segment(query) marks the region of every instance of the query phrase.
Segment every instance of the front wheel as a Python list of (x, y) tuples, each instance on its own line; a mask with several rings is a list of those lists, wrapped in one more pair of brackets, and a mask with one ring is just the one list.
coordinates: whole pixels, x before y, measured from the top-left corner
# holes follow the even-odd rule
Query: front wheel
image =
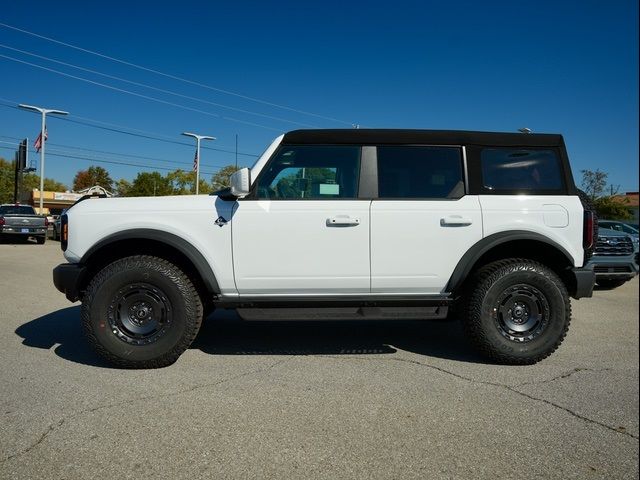
[(201, 300), (191, 281), (177, 266), (161, 258), (140, 255), (120, 259), (103, 268), (90, 282), (83, 300), (81, 313), (83, 328), (89, 342), (100, 356), (118, 366), (128, 368), (155, 368), (170, 365), (190, 346), (200, 328), (203, 312)]
[(545, 358), (555, 351), (564, 339), (567, 333), (571, 316), (571, 304), (565, 285), (553, 271), (540, 263), (524, 259), (509, 259), (492, 263), (479, 270), (473, 279), (472, 290), (467, 298), (463, 322), (471, 343), (484, 355), (499, 363), (516, 365), (533, 364)]

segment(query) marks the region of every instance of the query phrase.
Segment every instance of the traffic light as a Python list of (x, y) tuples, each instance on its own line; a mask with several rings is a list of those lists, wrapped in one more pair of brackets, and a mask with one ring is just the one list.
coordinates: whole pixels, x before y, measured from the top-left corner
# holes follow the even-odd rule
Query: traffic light
[(19, 145), (17, 161), (17, 167), (20, 172), (26, 168), (27, 160), (27, 139), (24, 139)]

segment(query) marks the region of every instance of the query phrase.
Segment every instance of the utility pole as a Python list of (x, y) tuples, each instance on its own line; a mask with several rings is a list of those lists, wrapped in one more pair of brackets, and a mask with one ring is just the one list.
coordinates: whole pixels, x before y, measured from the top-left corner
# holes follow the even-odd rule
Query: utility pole
[(200, 166), (200, 146), (201, 140), (215, 140), (216, 138), (211, 136), (207, 136), (199, 135), (193, 133), (187, 132), (183, 132), (182, 135), (188, 136), (196, 139), (196, 150), (195, 167), (196, 173), (195, 192), (197, 196), (199, 193), (199, 188)]
[(235, 168), (237, 171), (238, 167), (238, 134), (236, 134), (235, 137)]
[(19, 107), (28, 110), (40, 112), (42, 117), (41, 124), (41, 131), (40, 168), (40, 191), (39, 195), (40, 199), (39, 206), (39, 213), (43, 215), (43, 201), (44, 179), (45, 152), (46, 120), (46, 115), (49, 114), (68, 115), (68, 112), (53, 109), (49, 109), (23, 104), (19, 104)]

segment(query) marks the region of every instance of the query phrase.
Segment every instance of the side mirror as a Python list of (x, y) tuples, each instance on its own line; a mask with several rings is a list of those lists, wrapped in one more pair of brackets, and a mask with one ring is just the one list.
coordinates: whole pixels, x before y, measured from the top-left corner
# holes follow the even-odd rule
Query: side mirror
[(250, 190), (250, 168), (242, 168), (231, 175), (230, 180), (230, 184), (231, 194), (236, 197), (243, 197), (249, 194)]

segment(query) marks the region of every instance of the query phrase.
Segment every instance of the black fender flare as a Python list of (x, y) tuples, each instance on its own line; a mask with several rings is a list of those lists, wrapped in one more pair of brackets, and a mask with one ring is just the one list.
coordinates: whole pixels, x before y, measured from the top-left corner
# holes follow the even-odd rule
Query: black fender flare
[(150, 240), (162, 243), (177, 250), (187, 258), (193, 265), (202, 279), (206, 288), (212, 293), (219, 294), (220, 290), (216, 277), (210, 265), (200, 251), (189, 242), (180, 236), (167, 232), (159, 230), (146, 228), (135, 228), (121, 231), (110, 235), (100, 240), (87, 250), (80, 260), (80, 264), (87, 264), (93, 254), (112, 243), (124, 240)]
[(565, 256), (570, 266), (573, 265), (573, 258), (566, 249), (547, 237), (534, 232), (515, 230), (516, 231), (501, 232), (490, 235), (482, 239), (472, 246), (461, 258), (455, 268), (450, 278), (446, 288), (446, 292), (451, 292), (458, 288), (462, 284), (469, 274), (476, 263), (481, 257), (492, 249), (502, 244), (513, 241), (530, 240), (541, 242), (555, 248)]

